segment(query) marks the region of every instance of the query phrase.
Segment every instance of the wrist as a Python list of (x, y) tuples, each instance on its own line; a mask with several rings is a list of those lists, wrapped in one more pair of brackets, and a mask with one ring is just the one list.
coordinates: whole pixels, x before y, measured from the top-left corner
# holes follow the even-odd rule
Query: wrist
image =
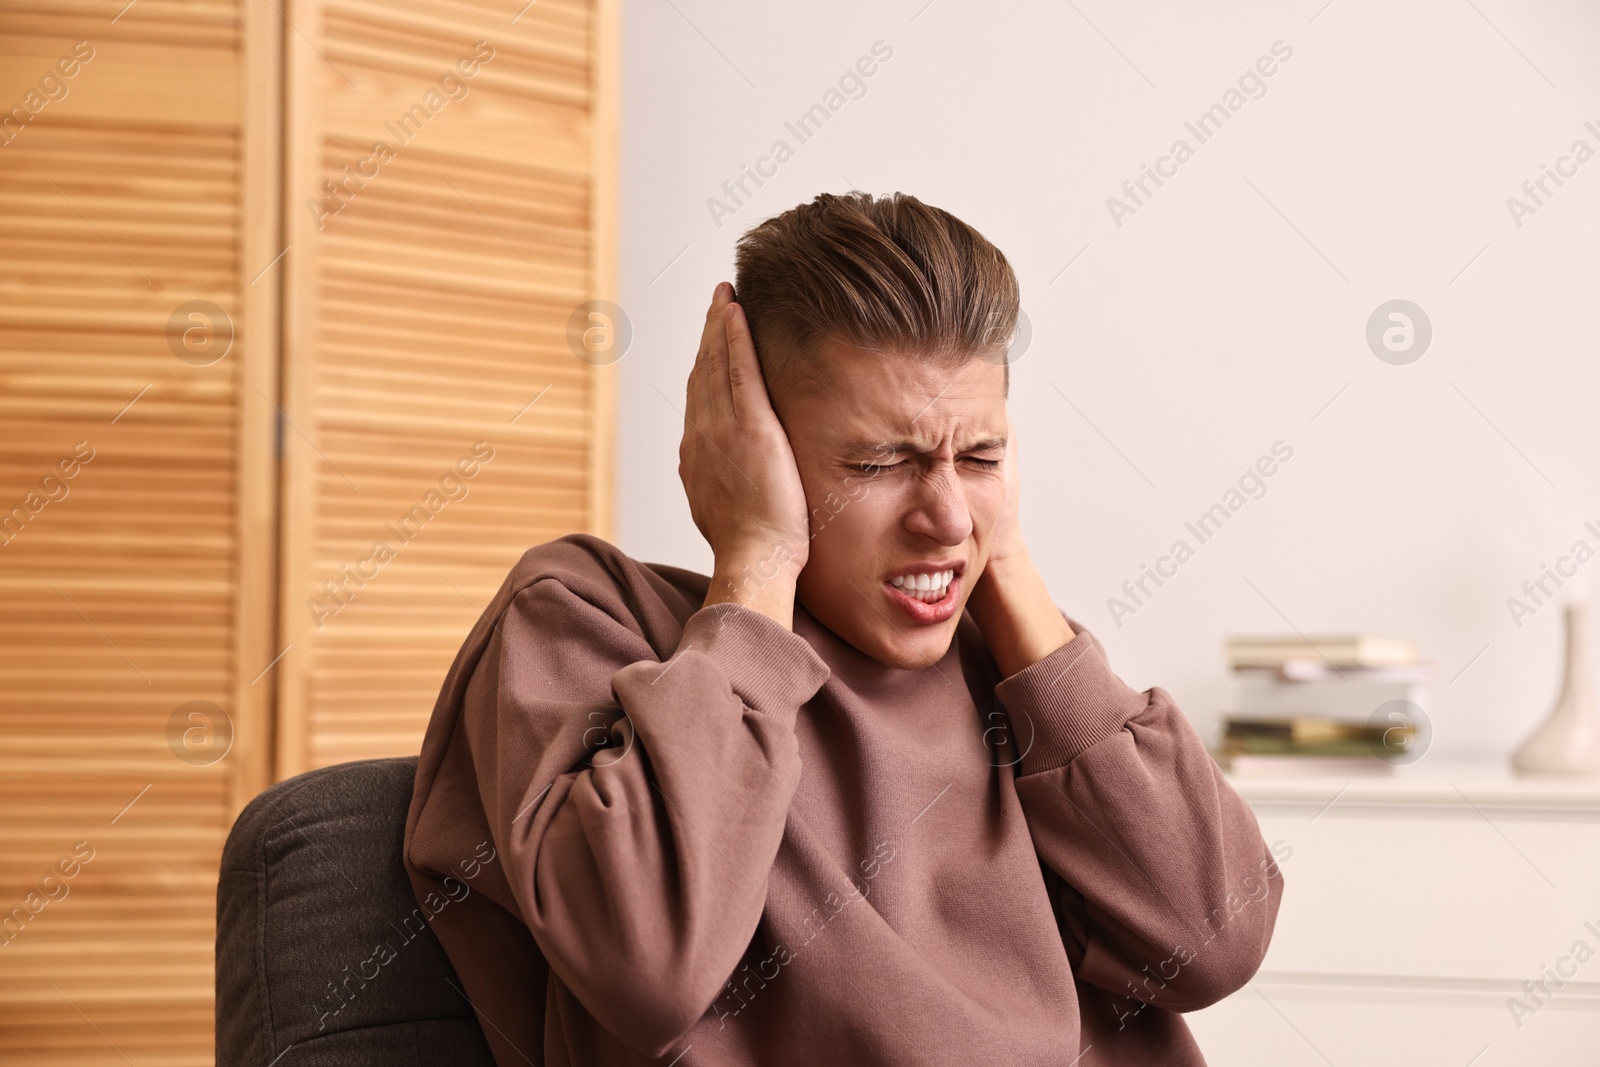
[(732, 575), (748, 573), (765, 582), (786, 573), (796, 577), (807, 561), (810, 543), (806, 534), (789, 531), (771, 531), (764, 527), (749, 525), (712, 542), (714, 570)]
[(724, 603), (732, 603), (751, 608), (789, 629), (793, 628), (793, 611), (798, 570), (775, 565), (769, 560), (747, 560), (736, 557), (717, 561), (714, 569), (703, 606)]

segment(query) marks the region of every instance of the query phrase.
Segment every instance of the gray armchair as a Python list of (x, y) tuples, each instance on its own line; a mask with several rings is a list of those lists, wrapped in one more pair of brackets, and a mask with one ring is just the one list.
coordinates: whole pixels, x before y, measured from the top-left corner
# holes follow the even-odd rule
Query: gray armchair
[(240, 815), (224, 846), (218, 889), (216, 959), (216, 1063), (222, 1067), (380, 1067), (448, 1064), (458, 1067), (494, 1067), (494, 1061), (473, 1010), (446, 955), (423, 918), (401, 863), (401, 845), (417, 762), (414, 758), (354, 762), (313, 771), (274, 785), (255, 797)]

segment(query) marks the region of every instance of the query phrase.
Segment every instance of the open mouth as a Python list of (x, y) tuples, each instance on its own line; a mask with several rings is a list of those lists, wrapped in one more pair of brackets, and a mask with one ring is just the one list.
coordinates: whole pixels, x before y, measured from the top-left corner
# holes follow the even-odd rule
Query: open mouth
[(955, 563), (940, 567), (936, 563), (908, 567), (882, 583), (889, 598), (916, 624), (929, 625), (945, 622), (954, 615), (960, 603), (963, 564)]

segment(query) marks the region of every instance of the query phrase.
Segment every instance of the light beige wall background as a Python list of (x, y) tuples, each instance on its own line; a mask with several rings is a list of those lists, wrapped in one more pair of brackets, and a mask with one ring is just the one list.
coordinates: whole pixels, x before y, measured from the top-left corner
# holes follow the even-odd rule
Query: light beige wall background
[[(1600, 549), (1584, 520), (1600, 521), (1600, 373), (1595, 358), (1600, 159), (1590, 160), (1518, 228), (1506, 202), (1581, 139), (1600, 152), (1600, 72), (1592, 59), (1600, 10), (1578, 3), (1443, 2), (1180, 5), (906, 2), (726, 8), (699, 0), (625, 6), (622, 291), (636, 339), (621, 367), (619, 541), (635, 556), (707, 569), (712, 561), (688, 514), (676, 473), (680, 399), (713, 283), (732, 274), (732, 242), (745, 227), (825, 190), (909, 191), (970, 221), (1005, 250), (1018, 272), (1034, 339), (1014, 369), (1012, 411), (1022, 436), (1025, 533), (1062, 607), (1100, 635), (1129, 684), (1166, 686), (1201, 728), (1211, 729), (1232, 693), (1220, 650), (1228, 632), (1368, 630), (1414, 637), (1437, 667), (1435, 752), (1509, 752), (1554, 701), (1561, 655), (1559, 608), (1547, 605), (1516, 626), (1506, 601), (1581, 538)], [(1280, 438), (1295, 455), (1137, 614), (1115, 624), (1105, 605)], [(1396, 297), (1418, 303), (1434, 327), (1430, 349), (1406, 367), (1381, 363), (1364, 341), (1368, 315)], [(894, 53), (808, 144), (784, 130), (880, 39)], [(1280, 39), (1294, 52), (1207, 144), (1184, 130)], [(1182, 136), (1197, 150), (1137, 213), (1115, 226), (1105, 202)], [(705, 202), (782, 137), (796, 152), (720, 229)]]

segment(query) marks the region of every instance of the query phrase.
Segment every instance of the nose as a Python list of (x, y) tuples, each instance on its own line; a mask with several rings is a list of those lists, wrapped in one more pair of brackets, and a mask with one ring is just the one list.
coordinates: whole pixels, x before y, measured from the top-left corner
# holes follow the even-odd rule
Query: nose
[(952, 547), (962, 543), (971, 535), (973, 523), (959, 479), (951, 468), (939, 467), (919, 477), (913, 505), (905, 517), (905, 526), (910, 532), (931, 538), (939, 544)]

